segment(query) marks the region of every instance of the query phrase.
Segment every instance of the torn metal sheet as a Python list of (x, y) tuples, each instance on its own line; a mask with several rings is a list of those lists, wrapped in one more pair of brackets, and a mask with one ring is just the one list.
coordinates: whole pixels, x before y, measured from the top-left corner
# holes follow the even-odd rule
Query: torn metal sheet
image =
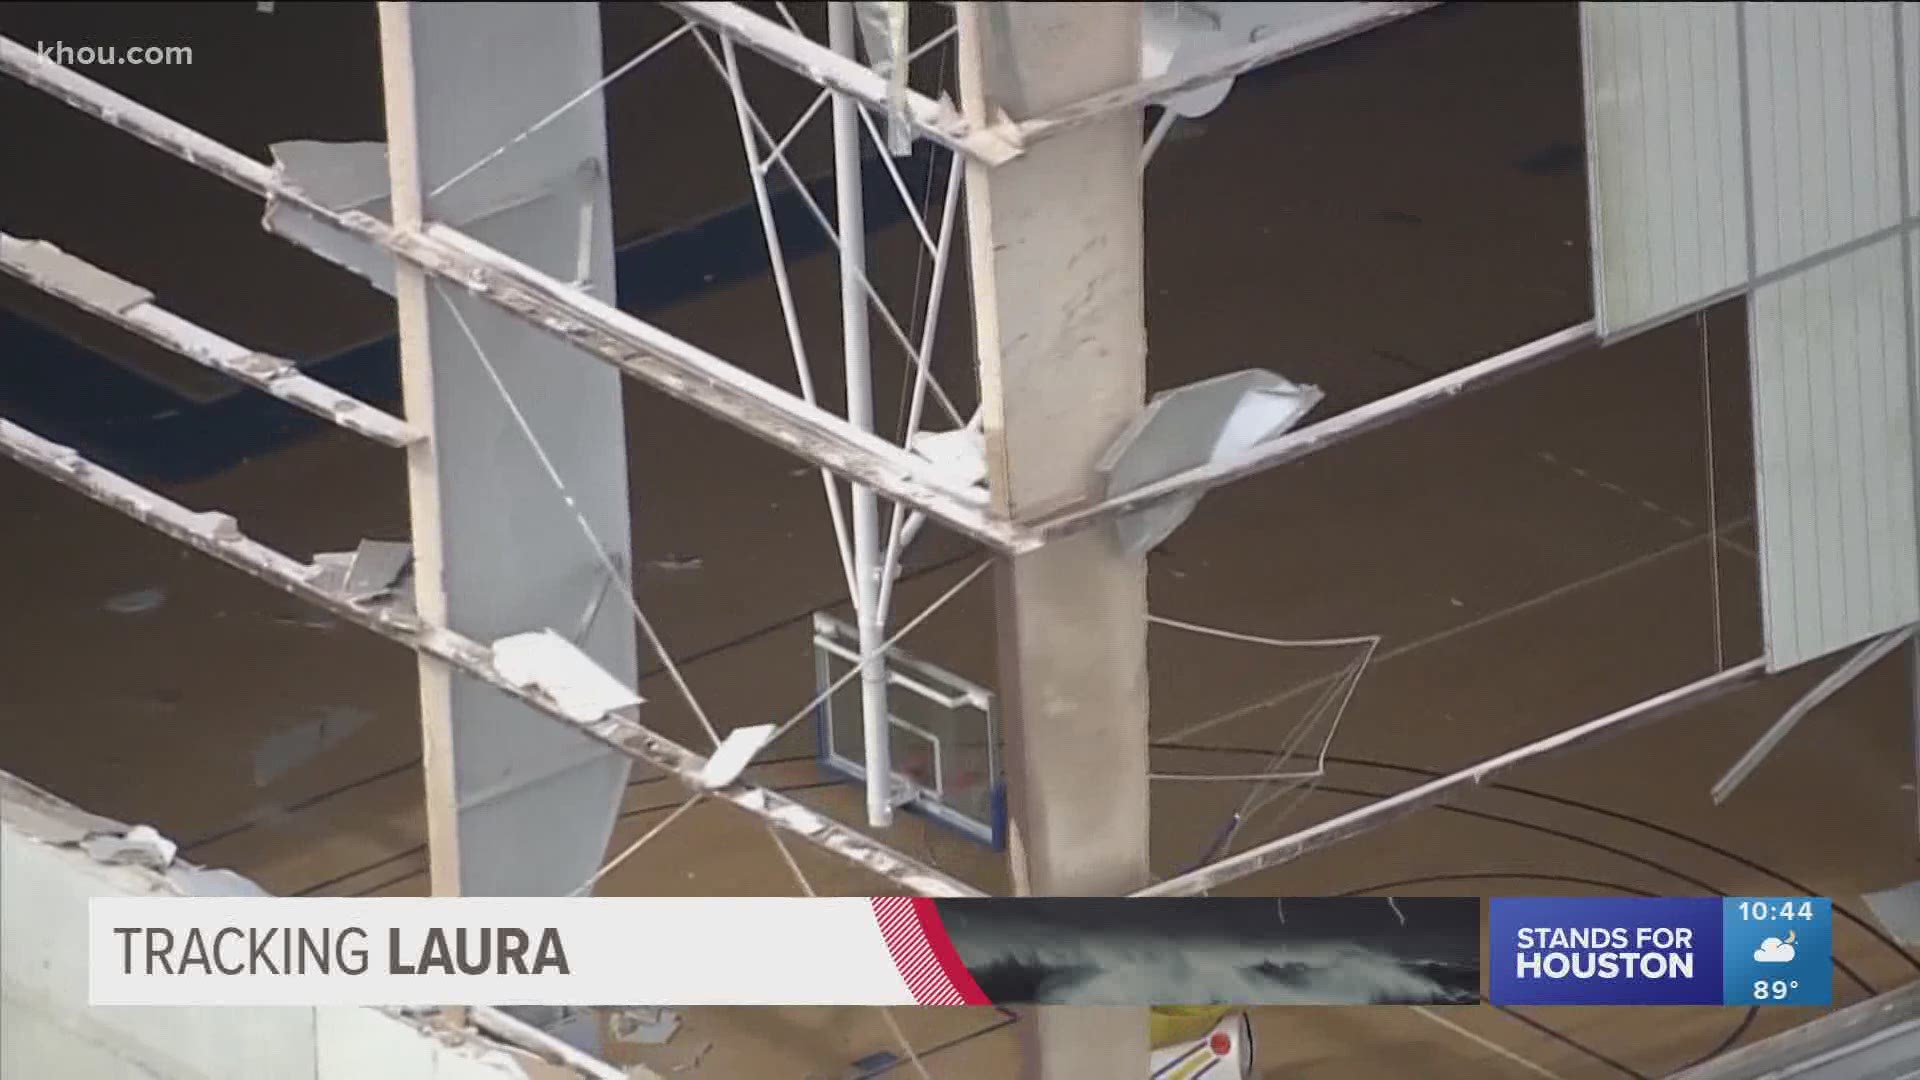
[[(1137, 108), (1191, 91), (1195, 91), (1388, 24), (1439, 5), (1435, 3), (1354, 3), (1220, 3), (1204, 5), (1221, 19), (1223, 26), (1249, 24), (1242, 32), (1257, 35), (1196, 60), (1195, 64), (1074, 102), (1018, 124), (1012, 138), (1022, 149), (1120, 109)], [(1259, 30), (1266, 15), (1237, 15), (1240, 8), (1265, 9), (1279, 17)]]
[(249, 349), (171, 313), (155, 304), (151, 294), (43, 241), (27, 241), (0, 232), (0, 271), (163, 347), (192, 362), (218, 372), (351, 431), (392, 447), (405, 447), (418, 436), (403, 420), (299, 373), (290, 361)]
[(410, 569), (413, 557), (411, 545), (406, 542), (362, 540), (349, 563), (342, 590), (349, 599), (362, 600), (383, 596), (395, 590), (404, 574)]
[[(309, 140), (291, 140), (270, 145), (275, 176), (289, 191), (336, 213), (361, 214), (384, 223), (391, 223), (389, 162), (386, 144), (377, 142), (332, 143)], [(517, 161), (505, 160), (489, 168), (489, 183), (458, 186), (432, 201), (433, 219), (455, 227), (470, 226), (547, 197), (568, 197), (591, 205), (593, 185), (600, 175), (599, 162), (588, 161), (567, 174), (567, 182), (542, 187)], [(373, 240), (343, 232), (308, 213), (302, 204), (270, 196), (263, 220), (264, 228), (361, 277), (388, 296), (394, 294), (393, 254)]]
[(492, 646), (494, 666), (501, 676), (517, 687), (536, 688), (550, 697), (561, 712), (582, 725), (597, 721), (613, 711), (640, 705), (644, 700), (566, 638), (550, 629), (508, 636), (495, 641)]
[[(1160, 393), (1117, 438), (1095, 468), (1105, 480), (1109, 500), (1180, 472), (1247, 454), (1254, 447), (1291, 429), (1323, 396), (1317, 388), (1294, 383), (1270, 371), (1249, 368)], [(1165, 539), (1190, 515), (1202, 496), (1197, 491), (1136, 511), (1115, 520), (1123, 548), (1130, 555), (1141, 555)]]
[(1023, 527), (1047, 543), (1104, 521), (1192, 493), (1197, 494), (1336, 446), (1350, 439), (1583, 350), (1595, 342), (1595, 324), (1589, 321), (1549, 334), (1261, 444), (1243, 455), (1190, 468), (1117, 497), (1063, 509), (1039, 520), (1022, 522)]
[(170, 867), (178, 850), (177, 844), (148, 825), (136, 825), (122, 832), (115, 831), (95, 833), (82, 840), (80, 845), (89, 857), (103, 863), (143, 866), (154, 871), (165, 871)]
[[(1142, 4), (1142, 50), (1141, 79), (1152, 80), (1174, 72), (1186, 74), (1228, 44), (1218, 15), (1207, 5), (1189, 2), (1150, 2)], [(1212, 112), (1225, 100), (1234, 85), (1231, 77), (1157, 99), (1155, 103), (1182, 117), (1193, 118)], [(1270, 5), (1236, 4), (1249, 7)]]
[[(387, 155), (384, 143), (325, 143), (298, 139), (269, 146), (277, 180), (329, 210), (360, 212), (384, 221), (390, 220)], [(354, 273), (388, 295), (394, 295), (394, 261), (392, 255), (356, 236), (344, 233), (279, 199), (269, 198), (263, 219), (264, 228)]]
[(987, 483), (988, 472), (983, 431), (970, 427), (963, 427), (956, 430), (914, 433), (911, 440), (911, 451), (935, 466), (948, 482), (959, 488), (981, 487)]
[(764, 724), (736, 728), (729, 732), (708, 760), (700, 776), (701, 785), (708, 789), (717, 789), (733, 784), (778, 731), (778, 724)]
[(1862, 898), (1883, 928), (1901, 944), (1909, 946), (1920, 945), (1920, 882), (1911, 882), (1888, 889), (1863, 894)]
[[(168, 537), (348, 621), (445, 663), (547, 715), (570, 724), (634, 760), (661, 769), (689, 791), (706, 791), (698, 781), (706, 759), (631, 719), (611, 715), (581, 726), (543, 691), (509, 681), (495, 668), (489, 648), (450, 629), (425, 626), (414, 613), (376, 604), (355, 604), (317, 583), (325, 574), (320, 566), (303, 563), (246, 536), (229, 515), (193, 511), (16, 424), (0, 418), (0, 454)], [(913, 894), (938, 897), (984, 896), (981, 890), (780, 793), (742, 782), (709, 794), (872, 873)]]
[(615, 1040), (636, 1045), (663, 1045), (670, 1041), (681, 1027), (682, 1017), (671, 1009), (648, 1007), (619, 1009), (612, 1012), (609, 1021), (610, 1032)]

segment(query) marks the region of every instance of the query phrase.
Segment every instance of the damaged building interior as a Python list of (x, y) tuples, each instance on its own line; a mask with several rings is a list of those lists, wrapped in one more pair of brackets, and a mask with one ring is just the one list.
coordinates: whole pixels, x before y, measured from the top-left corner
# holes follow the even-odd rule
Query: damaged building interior
[[(11, 3), (0, 6), (0, 619), (0, 807), (5, 837), (0, 1072), (8, 1076), (1116, 1077), (1148, 1074), (1146, 1009), (619, 1006), (585, 1012), (484, 1008), (442, 1017), (375, 1009), (89, 1010), (78, 899), (93, 895), (600, 896), (1830, 896), (1834, 1008), (1252, 1007), (1244, 1077), (1899, 1077), (1920, 1063), (1915, 398), (1920, 382), (1920, 3), (960, 3)], [(104, 45), (160, 49), (156, 63), (86, 62)]]

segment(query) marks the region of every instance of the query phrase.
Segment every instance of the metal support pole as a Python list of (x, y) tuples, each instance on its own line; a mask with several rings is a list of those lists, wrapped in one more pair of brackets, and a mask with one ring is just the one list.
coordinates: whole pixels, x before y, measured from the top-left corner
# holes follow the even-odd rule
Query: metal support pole
[[(1016, 521), (1030, 520), (1094, 495), (1096, 460), (1144, 404), (1145, 346), (1140, 151), (1143, 111), (1132, 105), (1093, 119), (1000, 166), (969, 160), (965, 188), (989, 479), (996, 510)], [(1123, 555), (1111, 530), (1095, 529), (998, 562), (1000, 696), (1007, 720), (1012, 876), (1021, 894), (1124, 895), (1148, 881), (1148, 758), (1145, 559)], [(968, 124), (978, 131), (1000, 116), (1030, 117), (1137, 80), (1140, 61), (1140, 14), (1134, 3), (964, 3), (958, 6), (960, 89)], [(1148, 1017), (1142, 1009), (1042, 1008), (1028, 1027), (1028, 1075), (1048, 1078), (1140, 1076), (1148, 1057)]]
[[(426, 275), (420, 269), (395, 261), (395, 284), (404, 412), (409, 421), (425, 436), (408, 447), (407, 466), (416, 612), (427, 625), (448, 626), (435, 396)], [(421, 652), (418, 661), (430, 889), (434, 896), (458, 896), (462, 889), (453, 710), (453, 670), (444, 661)], [(411, 25), (404, 4), (382, 2), (378, 7), (383, 57), (383, 88), (387, 115), (392, 221), (396, 228), (418, 231), (423, 222), (423, 189), (418, 156), (419, 145)]]
[[(864, 287), (866, 251), (858, 103), (844, 95), (835, 95), (832, 104), (833, 138), (841, 276), (841, 302), (847, 419), (859, 431), (871, 433), (874, 428), (868, 310)], [(851, 491), (854, 603), (861, 655), (869, 657), (860, 678), (868, 824), (882, 828), (892, 823), (892, 780), (885, 662), (878, 654), (884, 636), (880, 621), (878, 562), (880, 556), (877, 501), (872, 489), (856, 483)], [(856, 12), (848, 0), (836, 0), (828, 5), (830, 45), (838, 55), (854, 58), (857, 37)]]

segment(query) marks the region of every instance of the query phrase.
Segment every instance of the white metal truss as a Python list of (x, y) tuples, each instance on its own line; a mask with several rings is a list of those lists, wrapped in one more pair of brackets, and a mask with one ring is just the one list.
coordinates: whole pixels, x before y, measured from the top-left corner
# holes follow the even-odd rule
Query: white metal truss
[(713, 791), (700, 781), (707, 759), (630, 719), (611, 713), (584, 725), (538, 688), (519, 685), (497, 671), (490, 647), (445, 628), (426, 625), (399, 605), (355, 600), (321, 585), (323, 567), (302, 562), (246, 536), (231, 516), (215, 512), (196, 512), (11, 422), (0, 420), (0, 453), (175, 540), (348, 621), (443, 662), (589, 736), (637, 762), (657, 767), (689, 790), (735, 806), (918, 895), (950, 897), (981, 896), (983, 892), (770, 789), (740, 781)]
[[(903, 89), (900, 78), (734, 3), (670, 3), (697, 29), (676, 31), (709, 50), (705, 33), (717, 35), (719, 50), (708, 52), (730, 88), (802, 384), (797, 396), (614, 307), (607, 299), (506, 255), (445, 221), (385, 221), (361, 209), (326, 204), (264, 164), (1, 38), (0, 71), (263, 198), (273, 212), (296, 215), (360, 256), (336, 259), (362, 273), (391, 259), (423, 272), (438, 286), (491, 305), (662, 391), (894, 504), (884, 543), (856, 566), (851, 535), (841, 540), (850, 592), (859, 593), (868, 574), (879, 574), (872, 605), (882, 626), (900, 550), (921, 519), (938, 522), (984, 545), (1009, 565), (1137, 509), (1231, 483), (1588, 347), (1596, 340), (1593, 323), (1576, 325), (1268, 442), (1239, 457), (1202, 466), (1110, 498), (1070, 498), (1032, 514), (1016, 514), (923, 457), (821, 407), (813, 399), (765, 184), (767, 168), (786, 168), (783, 140), (764, 128), (741, 89), (736, 49), (752, 50), (816, 83), (878, 142), (882, 135), (869, 109), (964, 159), (975, 177), (1003, 179), (1106, 119), (1405, 17), (1434, 5), (1414, 3), (1344, 4), (1342, 13), (1225, 51), (1196, 67), (1069, 101), (1024, 118), (960, 112), (947, 102)], [(459, 670), (671, 776), (697, 797), (726, 802), (875, 873), (902, 890), (933, 896), (978, 896), (982, 891), (775, 792), (740, 781), (712, 790), (700, 781), (708, 759), (617, 713), (583, 725), (539, 691), (517, 686), (500, 674), (486, 645), (387, 605), (355, 601), (318, 584), (318, 568), (250, 540), (224, 515), (195, 513), (10, 423), (0, 422), (0, 452), (217, 559)], [(212, 333), (165, 316), (145, 292), (51, 248), (0, 239), (0, 268), (187, 355), (391, 446), (409, 445), (419, 434), (403, 421), (327, 390)], [(1386, 824), (1466, 792), (1501, 771), (1654, 721), (1764, 678), (1765, 662), (1752, 661), (1132, 893), (1145, 896), (1201, 893)], [(908, 210), (942, 280), (962, 187), (951, 184), (938, 227)], [(916, 365), (911, 430), (917, 430), (927, 392), (931, 326), (917, 340), (891, 323)], [(860, 280), (846, 311), (873, 300), (871, 283)], [(836, 240), (843, 250), (865, 242), (859, 229), (846, 226)], [(968, 222), (979, 236), (991, 237), (991, 224)], [(839, 499), (832, 478), (823, 475), (830, 500)], [(907, 188), (895, 170), (889, 177), (903, 197)], [(987, 198), (968, 178), (969, 199)]]
[(290, 360), (249, 349), (159, 307), (150, 292), (43, 241), (27, 241), (0, 232), (0, 271), (169, 349), (179, 355), (388, 447), (403, 448), (419, 439), (419, 433), (402, 420), (300, 373)]

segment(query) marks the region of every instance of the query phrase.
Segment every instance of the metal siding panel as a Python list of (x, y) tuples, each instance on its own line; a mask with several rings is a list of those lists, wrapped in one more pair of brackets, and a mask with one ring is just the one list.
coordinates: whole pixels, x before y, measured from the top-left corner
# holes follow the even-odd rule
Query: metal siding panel
[(1854, 525), (1841, 531), (1839, 571), (1842, 609), (1847, 630), (1873, 621), (1873, 581), (1877, 550), (1885, 537), (1875, 534), (1873, 513), (1866, 499), (1866, 488), (1883, 463), (1867, 451), (1864, 405), (1860, 390), (1863, 369), (1872, 370), (1876, 365), (1863, 359), (1864, 350), (1858, 336), (1859, 305), (1842, 302), (1857, 289), (1858, 266), (1842, 259), (1827, 276), (1825, 301), (1832, 314), (1830, 359), (1834, 390), (1828, 397), (1830, 430), (1835, 441), (1836, 473), (1840, 480), (1832, 485), (1838, 521)]
[(1894, 225), (1899, 220), (1898, 149), (1894, 103), (1893, 9), (1890, 4), (1747, 3), (1749, 97), (1753, 147), (1756, 272), (1765, 275)]
[(1790, 428), (1785, 419), (1785, 368), (1779, 322), (1779, 288), (1751, 297), (1748, 308), (1752, 380), (1760, 571), (1765, 645), (1771, 667), (1777, 668), (1782, 657), (1798, 656), (1796, 597), (1793, 586), (1793, 548), (1788, 433)]
[(1908, 376), (1908, 339), (1901, 245), (1889, 239), (1759, 289), (1752, 300), (1755, 420), (1761, 503), (1760, 535), (1766, 634), (1770, 667), (1779, 671), (1914, 621), (1920, 614), (1920, 540), (1916, 540)]
[(1904, 2), (1899, 5), (1904, 65), (1901, 79), (1904, 102), (1908, 189), (1906, 212), (1910, 216), (1920, 212), (1920, 2)]
[(1915, 467), (1915, 441), (1920, 438), (1920, 426), (1913, 418), (1915, 368), (1920, 366), (1920, 327), (1913, 324), (1913, 291), (1920, 286), (1920, 242), (1909, 245), (1913, 262), (1903, 283), (1905, 297), (1896, 288), (1881, 295), (1881, 330), (1887, 357), (1904, 357), (1904, 362), (1885, 364), (1889, 418), (1884, 455), (1889, 467), (1887, 504), (1890, 509), (1889, 544), (1894, 555), (1888, 578), (1891, 609), (1882, 625), (1896, 626), (1920, 619), (1920, 510)]
[(1582, 10), (1597, 317), (1603, 334), (1614, 333), (1692, 306), (1746, 280), (1745, 216), (1736, 72), (1738, 58), (1733, 7), (1720, 4), (1587, 3)]

